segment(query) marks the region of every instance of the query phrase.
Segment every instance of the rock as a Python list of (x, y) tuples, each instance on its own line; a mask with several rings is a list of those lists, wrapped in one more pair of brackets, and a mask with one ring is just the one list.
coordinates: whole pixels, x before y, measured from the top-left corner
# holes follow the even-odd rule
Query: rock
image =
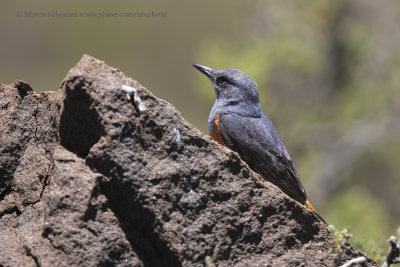
[(342, 255), (328, 251), (333, 242), (325, 226), (309, 211), (249, 169), (236, 153), (219, 145), (190, 125), (172, 105), (157, 98), (136, 81), (101, 61), (86, 55), (70, 70), (58, 92), (35, 93), (27, 83), (19, 81), (11, 85), (0, 85), (0, 266), (202, 266), (206, 264), (220, 266), (335, 266), (363, 254), (347, 246)]

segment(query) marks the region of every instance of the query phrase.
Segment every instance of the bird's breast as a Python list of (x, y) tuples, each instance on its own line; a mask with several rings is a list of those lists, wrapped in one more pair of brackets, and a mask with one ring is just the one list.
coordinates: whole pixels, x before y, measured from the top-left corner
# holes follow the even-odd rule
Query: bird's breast
[(213, 116), (212, 122), (213, 124), (212, 129), (210, 132), (210, 136), (217, 142), (222, 145), (225, 146), (225, 145), (222, 138), (219, 128), (219, 121), (221, 114), (217, 114)]

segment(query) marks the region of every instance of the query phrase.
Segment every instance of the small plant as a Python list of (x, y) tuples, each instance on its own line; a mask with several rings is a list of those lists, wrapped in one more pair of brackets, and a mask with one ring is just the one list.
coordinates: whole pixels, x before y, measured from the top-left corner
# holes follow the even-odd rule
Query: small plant
[(212, 256), (207, 256), (206, 255), (205, 260), (206, 267), (216, 267), (216, 266), (213, 261), (211, 257)]
[(330, 252), (333, 253), (341, 253), (344, 246), (352, 236), (350, 233), (349, 227), (345, 228), (344, 229), (340, 231), (337, 229), (336, 229), (334, 225), (330, 225), (328, 226), (328, 230), (332, 235), (333, 239), (335, 243), (335, 245), (329, 248)]

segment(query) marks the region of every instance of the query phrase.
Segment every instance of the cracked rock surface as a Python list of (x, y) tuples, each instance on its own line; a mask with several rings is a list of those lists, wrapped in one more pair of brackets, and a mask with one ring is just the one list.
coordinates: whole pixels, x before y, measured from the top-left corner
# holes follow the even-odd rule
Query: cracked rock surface
[[(352, 258), (363, 255), (349, 246), (340, 255), (328, 251), (333, 242), (325, 226), (310, 212), (269, 183), (265, 182), (242, 162), (237, 154), (219, 145), (190, 125), (172, 105), (157, 98), (136, 81), (101, 61), (86, 55), (69, 71), (58, 92), (35, 93), (27, 83), (19, 81), (9, 85), (0, 84), (0, 266), (205, 266), (206, 260), (217, 266), (337, 266)], [(376, 265), (369, 260), (371, 267)]]

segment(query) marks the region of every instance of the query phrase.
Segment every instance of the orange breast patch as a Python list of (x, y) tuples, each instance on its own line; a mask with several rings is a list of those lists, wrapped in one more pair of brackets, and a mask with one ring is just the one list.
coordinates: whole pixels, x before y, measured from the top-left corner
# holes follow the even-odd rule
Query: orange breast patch
[(224, 143), (222, 137), (220, 133), (218, 125), (220, 117), (221, 114), (216, 114), (213, 119), (214, 125), (212, 132), (211, 131), (210, 135), (215, 141), (224, 146), (226, 145)]

